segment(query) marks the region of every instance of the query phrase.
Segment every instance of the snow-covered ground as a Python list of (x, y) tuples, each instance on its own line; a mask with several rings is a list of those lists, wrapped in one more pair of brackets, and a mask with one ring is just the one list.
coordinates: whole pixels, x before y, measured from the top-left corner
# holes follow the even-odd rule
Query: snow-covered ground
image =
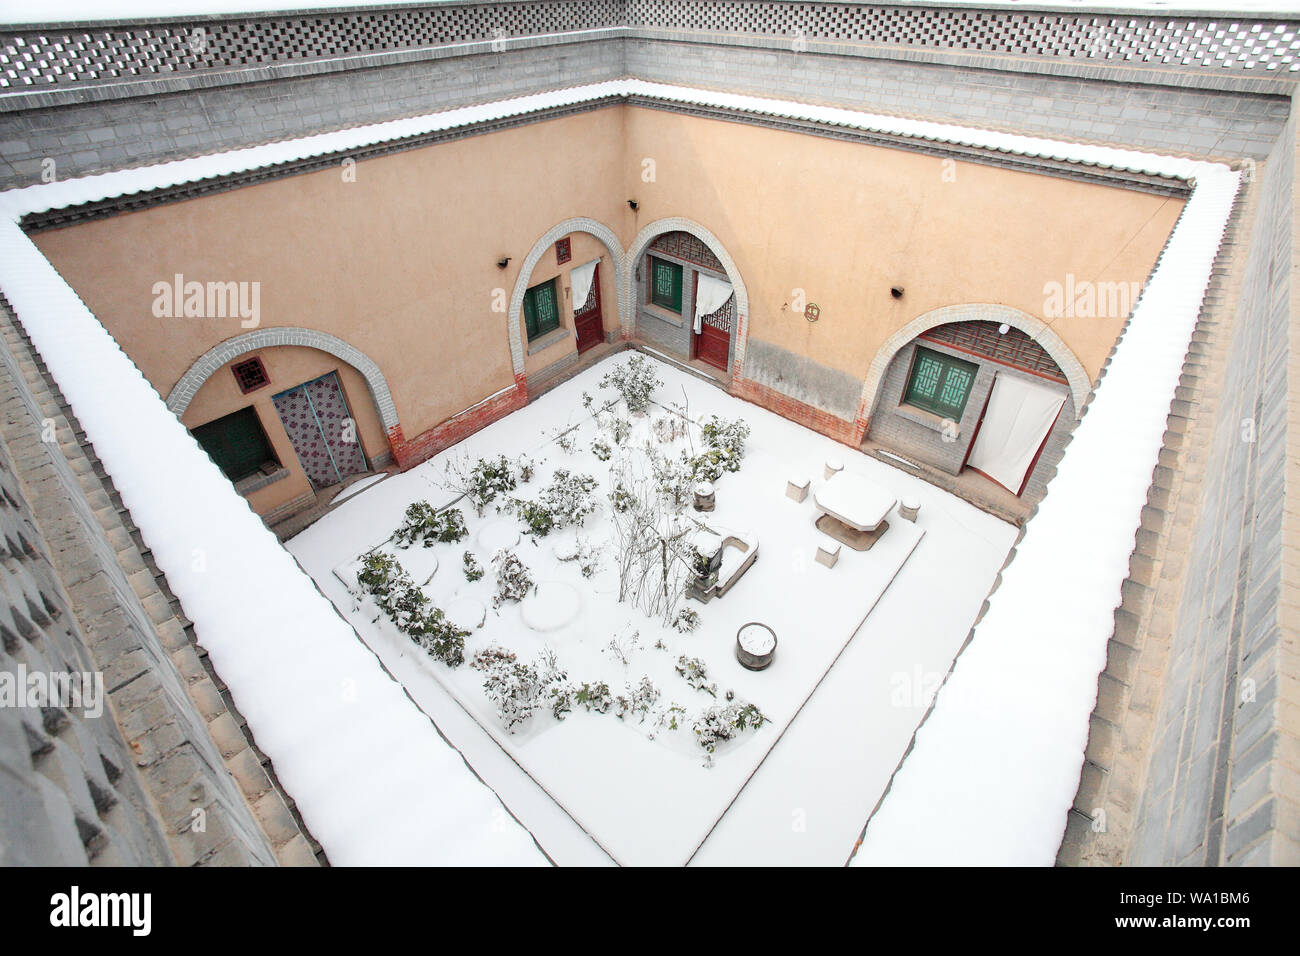
[[(697, 631), (682, 634), (619, 601), (610, 507), (611, 465), (592, 454), (591, 444), (605, 434), (582, 406), (583, 392), (607, 400), (597, 381), (626, 355), (607, 360), (416, 469), (367, 489), (288, 543), (287, 547), (468, 761), (558, 863), (843, 863), (899, 761), (936, 685), (965, 637), (1015, 535), (1014, 529), (935, 488), (661, 363), (652, 363), (663, 384), (647, 417), (630, 416), (634, 431), (623, 447), (640, 448), (670, 401), (687, 405), (692, 420), (743, 418), (752, 429), (742, 467), (716, 482), (716, 511), (692, 515), (721, 533), (758, 540), (759, 558), (729, 594), (705, 604), (686, 602), (702, 619)], [(660, 693), (658, 707), (642, 720), (587, 712), (579, 705), (561, 722), (544, 711), (510, 733), (483, 692), (483, 675), (466, 664), (454, 669), (427, 656), (378, 611), (372, 600), (351, 594), (359, 555), (378, 545), (398, 559), (433, 602), (473, 626), (465, 655), (496, 645), (530, 661), (548, 647), (573, 683), (606, 681), (615, 695), (648, 675)], [(582, 540), (604, 546), (601, 571), (586, 579), (573, 561), (560, 561), (575, 538), (572, 530), (521, 536), (522, 522), (489, 506), (481, 519), (461, 500), (470, 535), (460, 543), (402, 549), (385, 542), (415, 500), (448, 506), (458, 495), (444, 486), (447, 463), (501, 455), (537, 459), (536, 475), (513, 494), (534, 499), (557, 467), (597, 477), (602, 507), (581, 527)], [(787, 477), (801, 471), (820, 487), (824, 461), (833, 456), (896, 496), (911, 495), (923, 503), (916, 525), (891, 514), (889, 530), (868, 553), (843, 548), (838, 565), (829, 570), (813, 560), (819, 539), (813, 495), (800, 504), (785, 496)], [(724, 702), (726, 690), (757, 705), (770, 721), (705, 756), (689, 726), (703, 709)], [(515, 550), (541, 586), (538, 595), (493, 608), (492, 554), (519, 536)], [(779, 641), (774, 663), (762, 672), (747, 672), (734, 657), (736, 633), (749, 620), (771, 625)], [(682, 655), (703, 661), (718, 698), (690, 687), (675, 667)], [(481, 581), (467, 582), (461, 564), (468, 550), (489, 570)], [(576, 447), (567, 453), (552, 440), (557, 426), (576, 425)], [(676, 731), (655, 718), (674, 703), (685, 709)]]

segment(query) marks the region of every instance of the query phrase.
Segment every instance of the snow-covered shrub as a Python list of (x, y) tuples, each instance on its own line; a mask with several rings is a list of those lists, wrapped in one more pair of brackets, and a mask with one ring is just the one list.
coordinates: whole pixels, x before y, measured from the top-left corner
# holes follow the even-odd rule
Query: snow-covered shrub
[(531, 482), (535, 474), (537, 464), (531, 457), (522, 454), (514, 463), (514, 469), (518, 483), (526, 483)]
[(598, 507), (593, 492), (599, 483), (593, 476), (582, 474), (571, 474), (565, 469), (556, 469), (552, 483), (542, 491), (539, 497), (540, 502), (554, 517), (556, 527), (561, 528), (580, 524)]
[(576, 440), (577, 434), (576, 427), (566, 425), (557, 427), (551, 433), (557, 445), (567, 454), (572, 454), (576, 447)]
[(382, 602), (389, 594), (400, 575), (405, 573), (396, 559), (381, 551), (372, 551), (360, 557), (362, 567), (358, 574), (358, 583), (364, 592), (373, 595), (382, 608)]
[(457, 627), (446, 616), (440, 608), (431, 606), (420, 618), (418, 624), (408, 632), (412, 639), (430, 655), (451, 667), (455, 667), (464, 662), (465, 639), (470, 636), (470, 632)]
[(631, 424), (627, 419), (620, 416), (612, 416), (608, 422), (608, 431), (615, 445), (621, 446), (627, 440), (630, 435), (631, 429)]
[(559, 670), (553, 653), (545, 652), (533, 663), (520, 663), (515, 653), (496, 647), (477, 652), (470, 666), (484, 673), (484, 690), (507, 730), (513, 734), (515, 728), (531, 719), (540, 710), (551, 706), (558, 720), (568, 709), (567, 705), (560, 712), (552, 702), (558, 697), (567, 701), (571, 693), (567, 686), (565, 673)]
[(362, 556), (362, 568), (358, 575), (358, 585), (374, 598), (379, 607), (397, 627), (430, 655), (454, 668), (463, 662), (464, 641), (470, 633), (455, 626), (440, 609), (432, 605), (428, 598), (396, 560), (381, 552), (374, 551)]
[(508, 460), (503, 454), (493, 459), (479, 459), (471, 466), (466, 461), (452, 461), (447, 464), (442, 485), (464, 495), (475, 508), (477, 514), (482, 517), (488, 504), (498, 496), (514, 490), (519, 482), (519, 465)]
[(589, 683), (585, 682), (575, 688), (573, 699), (576, 703), (581, 704), (588, 710), (603, 714), (609, 711), (614, 703), (614, 698), (607, 683), (601, 682)]
[(682, 463), (677, 462), (655, 453), (653, 449), (648, 449), (651, 466), (651, 472), (657, 493), (675, 510), (680, 510), (692, 499), (692, 490), (695, 483), (693, 469)]
[(704, 692), (716, 698), (717, 688), (716, 683), (708, 683), (705, 664), (699, 658), (689, 658), (681, 655), (675, 668), (676, 672), (685, 679), (686, 683), (694, 689)]
[(603, 546), (595, 546), (578, 538), (576, 549), (576, 560), (583, 577), (589, 579), (600, 570), (604, 551)]
[(655, 724), (656, 728), (664, 728), (675, 731), (684, 723), (687, 712), (686, 708), (673, 702), (658, 714)]
[(669, 444), (686, 436), (689, 426), (689, 420), (680, 406), (669, 405), (669, 413), (656, 419), (652, 425), (652, 430), (655, 437), (661, 444)]
[(635, 507), (636, 499), (633, 493), (622, 482), (618, 481), (608, 497), (615, 512), (624, 514)]
[(693, 482), (707, 481), (716, 482), (724, 472), (735, 472), (739, 470), (744, 454), (746, 441), (750, 433), (750, 427), (741, 419), (730, 421), (719, 419), (715, 414), (700, 429), (706, 447), (702, 452), (693, 455), (683, 451), (682, 460), (692, 476)]
[(629, 665), (631, 656), (639, 645), (639, 631), (635, 631), (630, 634), (615, 634), (607, 646), (613, 656), (625, 666)]
[(427, 501), (417, 501), (408, 507), (403, 522), (394, 533), (394, 540), (401, 547), (406, 548), (419, 541), (425, 547), (431, 547), (435, 542), (454, 543), (463, 539), (468, 533), (463, 516), (459, 509), (451, 508), (439, 512)]
[(604, 462), (609, 461), (612, 455), (612, 449), (609, 444), (602, 440), (597, 440), (592, 445), (592, 452), (600, 461)]
[(661, 694), (648, 676), (643, 676), (640, 682), (635, 686), (628, 684), (624, 694), (615, 698), (615, 714), (620, 719), (624, 719), (630, 715), (640, 714), (640, 720), (644, 721), (646, 716), (657, 702)]
[(474, 554), (468, 551), (463, 554), (463, 569), (467, 581), (472, 582), (480, 580), (484, 575), (485, 571)]
[(673, 628), (681, 633), (688, 633), (697, 629), (700, 622), (699, 614), (694, 610), (689, 608), (679, 610), (672, 623)]
[(737, 701), (726, 705), (706, 709), (693, 723), (692, 729), (697, 736), (699, 744), (709, 753), (713, 753), (718, 744), (734, 738), (747, 729), (758, 729), (769, 719), (753, 704), (741, 701)]
[(499, 607), (506, 601), (519, 602), (533, 588), (534, 582), (528, 569), (513, 551), (503, 549), (493, 558), (493, 564), (496, 575), (496, 593), (494, 597), (494, 606)]
[(599, 383), (601, 388), (613, 388), (619, 392), (630, 412), (640, 412), (649, 406), (654, 390), (664, 384), (657, 377), (651, 364), (642, 355), (634, 355), (628, 362), (619, 366), (603, 376)]
[(521, 518), (530, 533), (539, 536), (545, 536), (552, 530), (580, 524), (598, 507), (593, 493), (598, 481), (592, 476), (580, 474), (570, 474), (566, 469), (556, 469), (552, 482), (540, 493), (537, 502), (511, 498), (506, 505), (506, 509), (515, 513)]
[(528, 532), (539, 537), (546, 536), (555, 526), (555, 516), (543, 505), (530, 501), (518, 499), (512, 499), (507, 506), (511, 510), (516, 512), (525, 525)]

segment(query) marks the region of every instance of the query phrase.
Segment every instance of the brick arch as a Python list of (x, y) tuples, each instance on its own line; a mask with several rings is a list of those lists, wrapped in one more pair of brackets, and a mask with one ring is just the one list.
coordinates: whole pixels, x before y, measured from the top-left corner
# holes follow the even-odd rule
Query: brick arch
[(666, 233), (680, 231), (690, 233), (703, 242), (719, 260), (735, 292), (737, 319), (732, 378), (739, 378), (742, 370), (748, 331), (749, 308), (747, 290), (735, 262), (718, 238), (703, 225), (683, 217), (672, 217), (658, 220), (644, 227), (638, 234), (624, 258), (624, 281), (620, 290), (622, 295), (620, 310), (626, 336), (630, 337), (634, 330), (636, 311), (634, 273), (637, 262), (655, 238)]
[(965, 321), (987, 321), (1010, 325), (1029, 335), (1051, 356), (1066, 377), (1073, 401), (1076, 417), (1080, 414), (1093, 386), (1085, 368), (1069, 347), (1051, 327), (1035, 316), (1007, 306), (988, 304), (964, 304), (942, 307), (917, 317), (889, 337), (878, 351), (868, 370), (859, 405), (858, 418), (859, 428), (869, 421), (885, 374), (895, 355), (907, 344), (923, 333), (938, 326)]
[[(547, 231), (533, 246), (523, 262), (513, 288), (508, 311), (508, 334), (513, 372), (517, 378), (524, 374), (524, 353), (521, 326), (523, 300), (533, 271), (543, 254), (561, 238), (575, 232), (585, 232), (600, 240), (609, 252), (615, 272), (617, 300), (621, 308), (624, 279), (622, 266), (623, 250), (616, 234), (608, 227), (596, 220), (585, 217), (575, 217), (560, 222)], [(620, 314), (620, 324), (626, 326), (625, 318)]]
[(275, 327), (255, 330), (223, 341), (200, 356), (178, 381), (167, 397), (166, 406), (180, 419), (203, 384), (218, 370), (241, 355), (260, 349), (278, 346), (299, 346), (312, 348), (332, 355), (356, 369), (366, 381), (386, 433), (392, 436), (399, 425), (397, 413), (387, 382), (377, 364), (358, 349), (338, 337), (312, 329), (291, 327)]

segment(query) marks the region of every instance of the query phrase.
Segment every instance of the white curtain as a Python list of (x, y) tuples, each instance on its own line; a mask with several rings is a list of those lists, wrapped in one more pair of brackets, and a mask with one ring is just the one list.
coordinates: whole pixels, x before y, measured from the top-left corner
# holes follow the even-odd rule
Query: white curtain
[(1064, 392), (1038, 385), (1021, 378), (999, 373), (995, 380), (985, 415), (968, 460), (970, 466), (976, 468), (1014, 493), (1018, 493), (1029, 467), (1055, 421), (1065, 400)]
[(599, 258), (573, 268), (570, 273), (572, 307), (575, 313), (581, 310), (589, 295), (594, 279), (595, 271), (600, 260)]
[(702, 317), (713, 313), (720, 309), (732, 295), (734, 291), (730, 283), (696, 272), (697, 281), (695, 305), (694, 332), (699, 333), (702, 327)]

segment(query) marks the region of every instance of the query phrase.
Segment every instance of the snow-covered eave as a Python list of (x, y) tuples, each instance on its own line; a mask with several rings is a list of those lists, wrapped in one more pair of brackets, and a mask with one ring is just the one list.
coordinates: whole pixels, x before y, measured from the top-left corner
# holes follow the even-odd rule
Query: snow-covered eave
[[(267, 701), (239, 693), (241, 670), (273, 667), (295, 674), (321, 660), (311, 642), (361, 647), (351, 631), (209, 460), (125, 353), (19, 227), (25, 215), (226, 176), (453, 128), (612, 97), (633, 96), (720, 108), (1180, 179), (1193, 187), (1181, 217), (1053, 482), (968, 649), (963, 653), (867, 833), (858, 862), (1052, 862), (1077, 785), (1097, 683), (1167, 415), (1240, 177), (1220, 164), (791, 102), (623, 79), (0, 193), (0, 287), (70, 402), (148, 543), (236, 696), (254, 731), (326, 849), (349, 843), (347, 824), (364, 798), (336, 780), (322, 783), (321, 765), (342, 765), (331, 744), (280, 718), (290, 708), (279, 691)], [(368, 723), (405, 724), (420, 716), (405, 698), (398, 700), (372, 657), (351, 662), (383, 704)], [(359, 711), (350, 703), (343, 715), (310, 696), (300, 702), (316, 727), (355, 726)], [(237, 608), (265, 607), (258, 633), (278, 636), (250, 656)], [(462, 839), (503, 840), (476, 829)], [(455, 799), (474, 802), (470, 787)]]
[(21, 219), (25, 215), (183, 186), (327, 156), (346, 156), (350, 151), (489, 122), (613, 98), (638, 97), (811, 122), (933, 143), (980, 148), (992, 152), (1175, 179), (1191, 183), (1201, 162), (1136, 151), (1074, 143), (919, 120), (913, 120), (846, 109), (670, 85), (625, 78), (530, 95), (260, 145), (0, 192), (0, 215)]

